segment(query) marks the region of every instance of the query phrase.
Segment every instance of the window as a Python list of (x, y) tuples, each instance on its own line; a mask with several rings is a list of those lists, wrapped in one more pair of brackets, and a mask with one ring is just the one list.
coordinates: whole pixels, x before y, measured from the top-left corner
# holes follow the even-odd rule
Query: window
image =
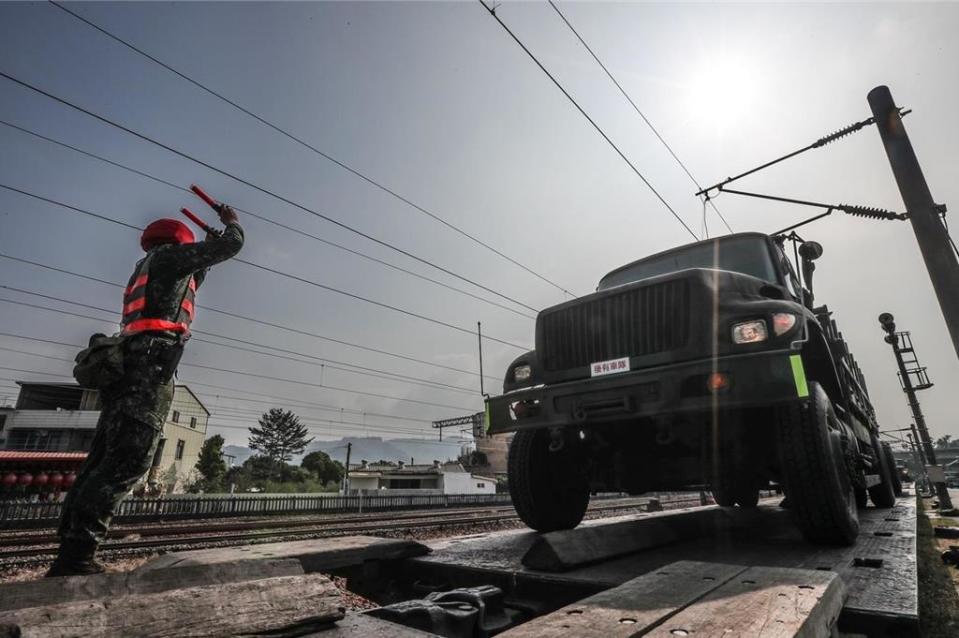
[(175, 453), (175, 460), (182, 460), (184, 455), (185, 441), (183, 440), (177, 440), (176, 448)]
[(179, 411), (174, 410), (172, 413), (171, 420), (174, 423), (179, 423), (180, 414)]
[(485, 486), (485, 484), (483, 483), (477, 483), (477, 488), (483, 489)]
[(2, 433), (4, 429), (5, 424), (7, 417), (7, 415), (0, 415), (0, 433)]
[(194, 429), (196, 428), (197, 424), (197, 418), (195, 417), (191, 417), (190, 420), (190, 427)]

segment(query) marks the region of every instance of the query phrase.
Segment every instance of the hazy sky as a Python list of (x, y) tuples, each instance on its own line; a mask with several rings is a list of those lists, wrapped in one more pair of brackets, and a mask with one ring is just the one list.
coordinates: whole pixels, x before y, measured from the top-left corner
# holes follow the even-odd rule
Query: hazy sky
[[(588, 293), (606, 271), (631, 260), (690, 240), (681, 226), (478, 3), (75, 3), (71, 9), (364, 173), (579, 295)], [(905, 122), (936, 200), (959, 208), (959, 123), (956, 118), (959, 6), (948, 4), (610, 4), (565, 2), (558, 4), (701, 183), (710, 183), (783, 154), (870, 114), (865, 96), (876, 84), (888, 84), (899, 104), (915, 109)], [(538, 309), (563, 301), (563, 293), (46, 3), (0, 3), (0, 70), (8, 73)], [(933, 435), (959, 434), (949, 389), (959, 382), (959, 367), (908, 222), (867, 221), (835, 215), (802, 231), (826, 247), (816, 274), (817, 301), (828, 303), (864, 371), (884, 429), (908, 424), (909, 413), (875, 317), (887, 310), (908, 330), (937, 387), (920, 395)], [(318, 436), (431, 434), (427, 421), (482, 409), (478, 391), (467, 393), (363, 376), (195, 341), (183, 361), (234, 371), (224, 372), (185, 366), (180, 371), (216, 413), (211, 431), (245, 444), (245, 422), (285, 396), (334, 408), (296, 407)], [(216, 267), (198, 296), (200, 304), (453, 367), (477, 370), (476, 337), (235, 263)], [(0, 78), (0, 118), (183, 186), (196, 182), (231, 204), (488, 298), (492, 295)], [(248, 240), (242, 258), (470, 330), (481, 320), (485, 333), (521, 345), (532, 345), (533, 321), (243, 215)], [(496, 12), (592, 115), (697, 233), (703, 213), (692, 184), (547, 3), (506, 3)], [(214, 215), (189, 195), (0, 125), (0, 183), (141, 226), (186, 204), (212, 221)], [(135, 232), (0, 188), (0, 252), (111, 281), (125, 281), (140, 253)], [(801, 198), (903, 209), (877, 133), (870, 129), (743, 181), (741, 188)], [(469, 388), (476, 388), (478, 377), (385, 356), (200, 310), (195, 328), (291, 351)], [(118, 289), (0, 258), (0, 284), (107, 308), (120, 308)], [(0, 302), (2, 332), (73, 343), (111, 325)], [(817, 211), (723, 196), (716, 202), (735, 230), (775, 231)], [(0, 350), (0, 367), (69, 375), (70, 363)], [(496, 392), (505, 366), (522, 351), (494, 342), (484, 343), (487, 389)], [(71, 359), (71, 348), (3, 336), (0, 347)], [(234, 374), (246, 372), (436, 403), (439, 407)], [(57, 378), (0, 369), (0, 398), (14, 394), (10, 380)], [(0, 288), (0, 297), (110, 317)], [(721, 222), (710, 212), (709, 228), (719, 231)]]

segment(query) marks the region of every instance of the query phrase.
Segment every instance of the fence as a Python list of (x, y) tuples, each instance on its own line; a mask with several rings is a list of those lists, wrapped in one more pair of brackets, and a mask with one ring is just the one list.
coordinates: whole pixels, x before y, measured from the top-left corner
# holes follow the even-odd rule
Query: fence
[[(361, 513), (367, 512), (495, 505), (507, 505), (511, 503), (510, 494), (454, 495), (374, 495), (326, 496), (319, 494), (267, 496), (181, 496), (154, 498), (127, 498), (121, 503), (114, 521), (124, 523), (146, 521), (264, 515)], [(50, 526), (59, 519), (62, 504), (58, 502), (27, 502), (7, 501), (0, 503), (0, 529)]]

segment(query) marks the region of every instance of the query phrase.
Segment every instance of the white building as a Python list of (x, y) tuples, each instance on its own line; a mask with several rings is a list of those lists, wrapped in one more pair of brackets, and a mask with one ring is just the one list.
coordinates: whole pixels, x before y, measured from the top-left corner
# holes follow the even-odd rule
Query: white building
[[(20, 390), (14, 409), (0, 408), (0, 449), (61, 452), (86, 451), (90, 449), (100, 412), (99, 394), (96, 390), (84, 389), (75, 384), (19, 382)], [(176, 385), (172, 404), (164, 426), (156, 478), (167, 492), (180, 490), (193, 472), (207, 431), (209, 413), (201, 402), (186, 385)]]
[(496, 481), (491, 478), (475, 475), (465, 471), (462, 465), (455, 462), (441, 463), (437, 461), (429, 465), (408, 465), (401, 461), (396, 464), (390, 463), (370, 464), (365, 461), (358, 465), (351, 465), (349, 476), (349, 485), (350, 493), (383, 493), (386, 489), (393, 493), (402, 492), (406, 494), (494, 494), (496, 490)]

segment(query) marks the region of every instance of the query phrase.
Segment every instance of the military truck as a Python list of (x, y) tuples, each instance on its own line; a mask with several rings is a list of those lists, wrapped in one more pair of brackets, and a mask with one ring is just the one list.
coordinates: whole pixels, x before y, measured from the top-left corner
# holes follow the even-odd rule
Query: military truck
[(851, 544), (860, 530), (857, 510), (868, 502), (885, 509), (895, 504), (894, 463), (889, 447), (880, 443), (876, 418), (861, 372), (826, 306), (813, 304), (812, 274), (823, 247), (793, 234), (774, 236), (749, 232), (689, 244), (632, 262), (603, 276), (594, 293), (542, 310), (536, 320), (535, 349), (517, 358), (506, 371), (503, 394), (487, 400), (490, 434), (514, 432), (508, 459), (508, 484), (518, 516), (530, 527), (541, 532), (575, 527), (583, 518), (591, 493), (602, 491), (642, 492), (709, 488), (720, 506), (756, 507), (760, 491), (774, 482), (784, 489), (787, 506), (806, 539), (819, 544)]

